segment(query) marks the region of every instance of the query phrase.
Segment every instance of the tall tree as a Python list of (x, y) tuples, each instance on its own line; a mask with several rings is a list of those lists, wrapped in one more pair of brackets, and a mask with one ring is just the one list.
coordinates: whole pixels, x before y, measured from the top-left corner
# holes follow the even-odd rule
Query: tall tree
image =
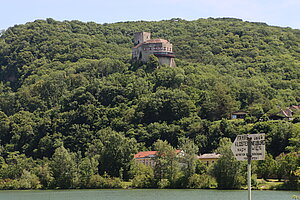
[[(109, 128), (103, 129), (97, 132), (96, 136), (98, 139), (93, 140), (92, 144), (89, 151), (92, 152), (91, 155), (99, 155), (99, 173), (102, 174), (107, 173), (112, 176), (117, 177), (124, 176), (124, 178), (127, 178), (131, 160), (133, 159), (133, 155), (137, 152), (137, 143), (135, 139), (131, 139), (127, 138), (123, 135)], [(100, 149), (94, 149), (93, 151), (93, 147), (98, 146), (103, 148)]]
[(179, 157), (180, 163), (182, 166), (182, 170), (184, 174), (186, 180), (187, 180), (195, 173), (196, 161), (197, 157), (196, 156), (198, 152), (198, 148), (197, 147), (192, 140), (191, 140), (187, 138), (182, 138), (180, 141), (180, 150), (184, 151), (183, 152), (183, 155)]
[(165, 187), (170, 187), (175, 186), (177, 178), (178, 178), (179, 166), (177, 154), (175, 149), (165, 141), (160, 140), (156, 140), (158, 141), (154, 143), (154, 148), (157, 152), (156, 157), (153, 159), (155, 160), (154, 175), (159, 185), (165, 178), (168, 182), (169, 183), (163, 186)]
[(63, 147), (65, 146), (61, 146), (55, 150), (55, 152), (52, 157), (50, 165), (52, 173), (55, 180), (54, 181), (54, 185), (57, 187), (65, 189), (74, 187), (74, 181), (77, 175), (76, 172), (76, 168), (75, 155)]
[(223, 189), (235, 189), (240, 188), (241, 184), (240, 179), (240, 171), (241, 173), (240, 165), (241, 167), (240, 162), (235, 159), (233, 154), (230, 148), (232, 144), (229, 138), (222, 138), (220, 141), (219, 146), (216, 152), (221, 154), (221, 156), (213, 166), (211, 173), (215, 177), (218, 184), (218, 188)]

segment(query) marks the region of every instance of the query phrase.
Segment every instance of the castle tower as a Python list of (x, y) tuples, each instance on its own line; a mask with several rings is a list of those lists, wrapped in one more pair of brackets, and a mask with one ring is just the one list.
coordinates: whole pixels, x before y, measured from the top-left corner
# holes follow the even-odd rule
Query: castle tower
[(135, 46), (144, 42), (147, 40), (150, 40), (151, 36), (151, 33), (147, 32), (138, 32), (134, 34), (134, 44)]

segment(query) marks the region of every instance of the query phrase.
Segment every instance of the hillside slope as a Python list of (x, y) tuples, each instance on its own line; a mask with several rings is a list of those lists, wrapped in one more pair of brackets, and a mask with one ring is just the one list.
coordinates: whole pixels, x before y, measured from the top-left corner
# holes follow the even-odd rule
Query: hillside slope
[[(62, 143), (73, 152), (86, 152), (90, 144), (99, 137), (96, 133), (100, 130), (115, 131), (129, 138), (134, 138), (139, 143), (148, 148), (158, 139), (166, 140), (174, 146), (178, 145), (179, 138), (186, 137), (192, 138), (199, 147), (199, 152), (209, 152), (216, 148), (221, 137), (234, 138), (236, 134), (262, 131), (276, 135), (277, 128), (286, 126), (286, 130), (294, 130), (292, 123), (279, 122), (250, 125), (261, 117), (275, 113), (286, 106), (298, 105), (300, 101), (300, 31), (287, 28), (274, 27), (259, 23), (244, 22), (238, 19), (201, 19), (193, 21), (174, 19), (155, 22), (124, 22), (109, 24), (84, 23), (79, 21), (67, 21), (61, 22), (50, 19), (46, 19), (15, 26), (2, 33), (0, 40), (0, 116), (1, 144), (6, 151), (19, 151), (33, 157), (50, 157), (56, 148)], [(157, 69), (153, 68), (154, 63), (148, 63), (141, 66), (131, 65), (131, 49), (133, 45), (133, 33), (138, 31), (147, 31), (152, 33), (153, 38), (162, 38), (170, 40), (173, 44), (177, 64), (176, 68), (161, 67)], [(270, 140), (268, 148), (274, 156), (286, 150), (293, 132), (283, 136), (274, 143)], [(238, 110), (245, 110), (249, 112), (248, 121), (229, 122), (225, 119), (229, 117), (230, 113)]]

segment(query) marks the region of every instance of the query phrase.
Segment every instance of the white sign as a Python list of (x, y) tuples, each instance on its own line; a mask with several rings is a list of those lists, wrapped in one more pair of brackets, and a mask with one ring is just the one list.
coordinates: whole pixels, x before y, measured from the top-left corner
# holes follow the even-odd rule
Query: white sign
[(248, 155), (248, 138), (251, 138), (251, 160), (264, 160), (265, 158), (265, 134), (263, 133), (259, 134), (256, 134), (240, 135), (237, 136), (231, 147), (231, 149), (236, 159), (241, 161), (244, 160), (248, 160), (247, 153)]

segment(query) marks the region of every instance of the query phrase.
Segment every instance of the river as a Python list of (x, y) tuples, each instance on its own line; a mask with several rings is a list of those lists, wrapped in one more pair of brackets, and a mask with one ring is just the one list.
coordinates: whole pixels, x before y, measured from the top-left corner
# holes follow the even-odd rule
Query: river
[[(164, 190), (150, 189), (146, 190), (132, 189), (126, 190), (53, 190), (21, 191), (0, 191), (0, 200), (247, 200), (247, 191), (240, 191), (242, 190), (235, 191), (229, 190), (227, 191), (217, 190)], [(252, 191), (252, 200), (292, 200), (292, 196), (295, 195), (300, 196), (300, 191)]]

